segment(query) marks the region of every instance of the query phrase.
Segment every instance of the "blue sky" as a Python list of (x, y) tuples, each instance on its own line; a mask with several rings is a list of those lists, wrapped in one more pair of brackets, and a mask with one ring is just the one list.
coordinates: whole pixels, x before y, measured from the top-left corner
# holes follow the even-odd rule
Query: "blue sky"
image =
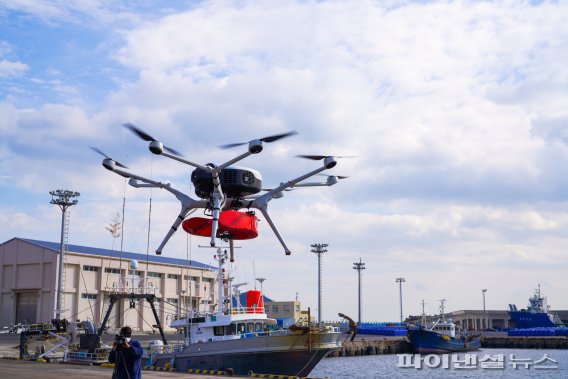
[[(335, 186), (291, 192), (271, 204), (271, 214), (294, 254), (287, 258), (261, 216), (259, 239), (243, 242), (235, 275), (252, 283), (254, 260), (257, 274), (267, 278), (264, 288), (272, 298), (292, 299), (298, 291), (305, 306), (317, 307), (316, 257), (308, 251), (310, 243), (327, 242), (330, 246), (324, 258), (324, 318), (333, 319), (338, 312), (356, 315), (357, 279), (351, 264), (361, 257), (368, 266), (364, 273), (364, 319), (389, 321), (398, 317), (396, 277), (405, 276), (405, 313), (419, 313), (422, 298), (435, 310), (436, 299), (446, 298), (450, 309), (481, 308), (481, 288), (488, 288), (487, 303), (490, 309), (506, 309), (509, 302), (522, 306), (539, 282), (554, 308), (568, 309), (564, 294), (568, 227), (567, 178), (568, 62), (567, 5), (561, 2), (485, 2), (257, 1), (167, 2), (167, 9), (151, 1), (0, 1), (0, 241), (21, 237), (58, 241), (60, 211), (49, 203), (51, 189), (63, 188), (81, 192), (78, 206), (72, 208), (70, 243), (110, 248), (113, 240), (105, 228), (126, 197), (125, 250), (145, 253), (149, 191), (124, 186), (124, 180), (100, 167), (100, 157), (87, 148), (94, 145), (140, 174), (171, 182), (188, 193), (191, 168), (149, 153), (146, 145), (120, 125), (130, 121), (197, 162), (222, 162), (241, 152), (220, 150), (215, 146), (297, 129), (299, 135), (267, 146), (260, 157), (251, 157), (240, 164), (260, 170), (268, 187), (313, 169), (318, 163), (298, 160), (296, 154), (358, 155), (356, 159), (342, 159), (332, 173), (351, 176)], [(178, 203), (167, 193), (153, 191), (151, 250), (156, 248), (178, 212)], [(187, 236), (178, 232), (163, 254), (186, 257)], [(196, 246), (207, 242), (191, 238), (192, 259), (208, 262), (210, 254)]]

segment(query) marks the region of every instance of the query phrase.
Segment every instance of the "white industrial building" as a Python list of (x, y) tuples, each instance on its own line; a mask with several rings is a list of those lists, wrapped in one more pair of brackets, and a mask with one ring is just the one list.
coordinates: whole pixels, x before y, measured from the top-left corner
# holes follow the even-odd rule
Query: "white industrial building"
[[(216, 268), (199, 262), (160, 256), (140, 254), (74, 245), (68, 245), (67, 252), (64, 256), (62, 311), (62, 317), (71, 320), (91, 320), (100, 324), (109, 306), (109, 295), (128, 285), (139, 290), (143, 287), (153, 292), (161, 301), (155, 303), (162, 325), (167, 326), (171, 318), (182, 313), (187, 309), (203, 309), (210, 304), (215, 304), (215, 287)], [(61, 245), (57, 243), (20, 238), (15, 238), (0, 244), (0, 326), (22, 323), (47, 322), (54, 318), (56, 301), (59, 251)], [(111, 330), (128, 324), (135, 330), (151, 331), (155, 322), (151, 309), (145, 300), (133, 304), (126, 298), (115, 304), (107, 325)], [(129, 265), (132, 260), (138, 260), (138, 269), (130, 270)]]

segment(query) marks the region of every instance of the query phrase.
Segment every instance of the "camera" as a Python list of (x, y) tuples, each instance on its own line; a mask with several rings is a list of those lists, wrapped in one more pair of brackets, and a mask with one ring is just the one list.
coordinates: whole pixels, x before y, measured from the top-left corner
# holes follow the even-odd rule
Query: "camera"
[(120, 334), (116, 334), (115, 337), (115, 342), (117, 345), (117, 350), (121, 350), (124, 349), (124, 345), (126, 341), (126, 337)]

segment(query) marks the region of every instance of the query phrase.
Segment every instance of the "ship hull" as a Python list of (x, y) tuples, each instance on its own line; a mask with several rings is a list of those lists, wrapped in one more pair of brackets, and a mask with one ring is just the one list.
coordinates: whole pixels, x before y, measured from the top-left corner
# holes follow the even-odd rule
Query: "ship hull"
[(154, 365), (158, 367), (174, 367), (177, 371), (186, 372), (190, 369), (209, 370), (230, 370), (237, 375), (246, 375), (250, 373), (283, 375), (290, 376), (307, 376), (313, 369), (325, 356), (341, 347), (340, 333), (326, 333), (311, 335), (312, 341), (308, 341), (308, 334), (291, 334), (280, 336), (271, 336), (207, 342), (189, 345), (179, 352), (160, 354), (155, 358)]
[(481, 342), (480, 338), (475, 338), (468, 340), (457, 339), (448, 337), (428, 330), (420, 329), (408, 330), (407, 334), (407, 338), (412, 345), (415, 352), (421, 354), (439, 354), (463, 352), (478, 350), (481, 346)]
[(516, 311), (509, 311), (510, 318), (514, 323), (515, 327), (520, 329), (540, 327), (556, 327), (557, 325), (552, 322), (549, 317), (547, 313), (536, 313)]

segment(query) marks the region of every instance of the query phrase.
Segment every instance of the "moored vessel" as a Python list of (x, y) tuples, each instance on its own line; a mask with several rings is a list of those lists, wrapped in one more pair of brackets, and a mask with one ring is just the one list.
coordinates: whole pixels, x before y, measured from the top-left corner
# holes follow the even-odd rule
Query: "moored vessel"
[(335, 328), (328, 327), (322, 328), (313, 327), (308, 321), (302, 325), (294, 325), (288, 329), (278, 327), (276, 320), (267, 317), (263, 306), (262, 295), (259, 291), (248, 291), (246, 306), (233, 306), (229, 290), (240, 285), (232, 286), (223, 269), (223, 264), (228, 254), (218, 248), (216, 258), (219, 262), (218, 283), (219, 296), (214, 312), (200, 313), (191, 311), (188, 316), (173, 321), (170, 326), (182, 330), (186, 337), (184, 344), (163, 346), (160, 352), (153, 357), (153, 365), (157, 367), (172, 367), (181, 372), (186, 372), (190, 369), (223, 370), (239, 375), (246, 375), (252, 373), (285, 375), (290, 376), (307, 376), (322, 358), (341, 347), (341, 333)]
[(406, 338), (412, 345), (415, 352), (421, 354), (439, 354), (461, 352), (478, 350), (481, 346), (481, 340), (479, 336), (473, 336), (464, 333), (460, 334), (456, 334), (456, 325), (450, 320), (446, 320), (444, 316), (444, 301), (441, 301), (440, 316), (438, 320), (429, 328), (424, 325), (408, 326)]
[(509, 304), (509, 315), (515, 326), (515, 328), (522, 329), (548, 327), (561, 327), (563, 324), (558, 315), (549, 312), (551, 307), (547, 303), (547, 298), (541, 294), (540, 284), (539, 284), (532, 297), (529, 298), (529, 303), (526, 310), (524, 309), (518, 310), (515, 304)]

